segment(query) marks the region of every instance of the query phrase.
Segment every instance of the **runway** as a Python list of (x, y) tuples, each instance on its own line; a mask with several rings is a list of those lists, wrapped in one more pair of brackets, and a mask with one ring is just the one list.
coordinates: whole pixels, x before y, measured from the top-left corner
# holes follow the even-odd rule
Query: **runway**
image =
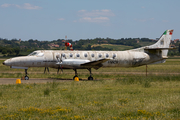
[[(38, 83), (42, 83), (53, 82), (54, 81), (59, 82), (72, 81), (72, 79), (57, 79), (43, 78), (30, 78), (30, 80), (21, 80), (21, 83), (24, 84), (29, 84)], [(15, 84), (16, 84), (16, 79), (21, 79), (19, 78), (0, 78), (0, 85)]]

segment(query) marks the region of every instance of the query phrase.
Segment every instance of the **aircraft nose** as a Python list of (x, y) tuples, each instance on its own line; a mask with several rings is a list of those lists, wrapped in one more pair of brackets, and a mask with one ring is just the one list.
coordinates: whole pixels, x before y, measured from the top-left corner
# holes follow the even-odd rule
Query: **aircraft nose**
[(9, 59), (5, 60), (2, 64), (5, 65), (9, 65)]

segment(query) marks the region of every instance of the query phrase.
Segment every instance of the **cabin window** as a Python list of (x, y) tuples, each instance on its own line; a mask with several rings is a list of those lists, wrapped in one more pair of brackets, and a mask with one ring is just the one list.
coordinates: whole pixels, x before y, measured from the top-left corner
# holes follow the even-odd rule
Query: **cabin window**
[(110, 57), (109, 56), (109, 54), (106, 54), (106, 58)]
[(84, 57), (87, 57), (87, 53), (86, 54), (85, 52)]
[(92, 57), (94, 57), (94, 54), (91, 54)]
[(103, 57), (101, 56), (103, 55), (99, 54), (99, 58)]
[(73, 57), (73, 54), (68, 55), (71, 57)]
[(62, 56), (63, 57), (67, 56), (63, 53)]
[(113, 56), (113, 60), (114, 58), (115, 60), (116, 54), (113, 54), (112, 58)]
[(75, 56), (80, 57), (80, 55), (78, 54)]

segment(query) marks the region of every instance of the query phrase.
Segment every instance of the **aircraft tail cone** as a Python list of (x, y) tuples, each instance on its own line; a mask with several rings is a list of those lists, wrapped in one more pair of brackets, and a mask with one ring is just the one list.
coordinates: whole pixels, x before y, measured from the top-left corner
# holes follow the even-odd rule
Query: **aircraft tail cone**
[(21, 80), (20, 79), (16, 79), (16, 84), (21, 84)]

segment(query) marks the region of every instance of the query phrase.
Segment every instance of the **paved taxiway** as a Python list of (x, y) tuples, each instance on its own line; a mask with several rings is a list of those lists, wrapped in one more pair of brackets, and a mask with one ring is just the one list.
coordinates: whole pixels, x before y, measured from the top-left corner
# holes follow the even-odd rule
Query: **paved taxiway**
[[(60, 79), (55, 79), (41, 78), (30, 78), (30, 80), (21, 80), (21, 83), (29, 84), (36, 83), (42, 83), (53, 82), (54, 81), (59, 82), (72, 81), (72, 79), (68, 79), (64, 80)], [(0, 78), (0, 85), (7, 84), (16, 84), (16, 79), (20, 79), (18, 78)]]

